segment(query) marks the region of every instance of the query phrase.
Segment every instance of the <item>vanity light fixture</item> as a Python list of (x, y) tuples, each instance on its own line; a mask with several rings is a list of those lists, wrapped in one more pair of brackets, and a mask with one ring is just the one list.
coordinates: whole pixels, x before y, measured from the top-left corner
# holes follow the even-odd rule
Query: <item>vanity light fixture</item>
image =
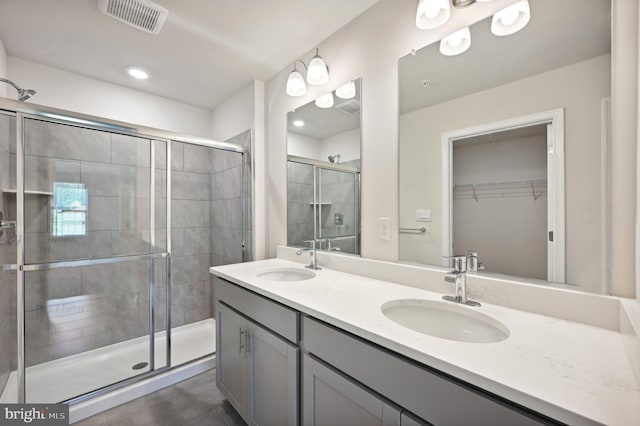
[(325, 62), (321, 56), (319, 56), (318, 49), (316, 49), (316, 54), (310, 63), (307, 72), (307, 82), (313, 85), (322, 85), (327, 83), (329, 78), (328, 72), (328, 68)]
[(438, 27), (445, 23), (450, 18), (450, 7), (449, 0), (420, 0), (418, 6), (416, 14), (416, 26), (420, 29), (433, 29)]
[(520, 30), (526, 26), (530, 19), (530, 9), (528, 0), (521, 0), (516, 3), (501, 10), (494, 14), (492, 19), (491, 28), (492, 33), (497, 36), (504, 36), (512, 34)]
[(324, 109), (333, 107), (334, 103), (334, 100), (332, 92), (330, 92), (326, 94), (319, 97), (315, 100), (315, 105), (320, 108), (324, 108)]
[(322, 85), (327, 83), (329, 78), (328, 73), (328, 68), (324, 60), (318, 53), (318, 49), (316, 49), (316, 55), (312, 58), (308, 68), (303, 61), (298, 59), (294, 63), (293, 68), (288, 77), (286, 87), (286, 93), (290, 96), (296, 97), (306, 94), (306, 85), (305, 80), (300, 71), (298, 71), (296, 67), (298, 63), (302, 64), (306, 72), (306, 82), (313, 85)]
[(345, 99), (350, 99), (356, 96), (356, 89), (354, 81), (349, 81), (349, 82), (343, 85), (336, 89), (335, 93), (338, 98)]
[(452, 56), (460, 54), (468, 50), (471, 44), (471, 36), (469, 27), (466, 27), (443, 38), (440, 43), (440, 51), (443, 55), (448, 56)]
[(146, 71), (139, 67), (129, 66), (125, 68), (125, 69), (128, 75), (137, 79), (144, 80), (148, 79), (150, 75)]
[(304, 79), (301, 73), (297, 70), (296, 66), (299, 61), (306, 70), (306, 65), (301, 60), (297, 60), (294, 63), (293, 68), (288, 78), (286, 86), (286, 91), (287, 95), (295, 97), (304, 95), (306, 92), (306, 84)]

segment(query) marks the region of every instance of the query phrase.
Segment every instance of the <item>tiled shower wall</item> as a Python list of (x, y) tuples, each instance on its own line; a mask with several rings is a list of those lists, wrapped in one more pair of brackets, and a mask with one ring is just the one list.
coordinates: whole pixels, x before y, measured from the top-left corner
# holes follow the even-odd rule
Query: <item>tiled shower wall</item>
[[(242, 203), (245, 203), (245, 224), (249, 224), (250, 187), (245, 179), (244, 196), (242, 190), (242, 168), (243, 156), (239, 153), (181, 143), (172, 142), (172, 285), (171, 289), (172, 305), (172, 326), (179, 326), (211, 317), (213, 313), (213, 299), (211, 277), (208, 270), (210, 266), (243, 262), (242, 238)], [(247, 131), (227, 141), (251, 148), (251, 132)], [(251, 257), (251, 230), (246, 229), (245, 261)], [(250, 178), (250, 156), (245, 154), (245, 177)]]
[[(16, 273), (12, 271), (0, 271), (0, 394), (4, 388), (10, 372), (16, 368), (16, 292)], [(15, 118), (0, 114), (0, 190), (9, 188), (9, 158), (11, 141), (15, 141)], [(5, 231), (0, 239), (0, 264), (16, 264), (16, 246), (13, 240), (11, 231)], [(12, 220), (16, 217), (11, 217), (9, 212), (5, 210), (11, 202), (12, 194), (2, 192), (0, 196), (0, 210), (5, 213), (4, 220)]]
[(312, 206), (314, 197), (313, 186), (314, 181), (313, 176), (313, 166), (307, 164), (290, 161), (287, 161), (287, 169), (288, 183), (287, 188), (287, 244), (291, 246), (300, 247), (308, 247), (308, 244), (303, 241), (313, 239), (313, 208)]

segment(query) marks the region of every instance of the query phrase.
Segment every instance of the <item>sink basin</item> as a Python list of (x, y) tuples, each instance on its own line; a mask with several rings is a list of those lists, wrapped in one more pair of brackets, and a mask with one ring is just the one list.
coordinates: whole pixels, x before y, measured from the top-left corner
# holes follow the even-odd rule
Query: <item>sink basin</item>
[(479, 343), (491, 343), (501, 341), (509, 337), (509, 330), (503, 324), (489, 316), (465, 307), (457, 305), (451, 302), (445, 302), (422, 300), (406, 299), (387, 302), (381, 308), (384, 315), (393, 321), (403, 326), (418, 332), (440, 338), (462, 342)]
[(256, 274), (257, 277), (274, 281), (301, 281), (308, 280), (316, 276), (314, 272), (310, 270), (300, 268), (284, 267), (279, 267), (277, 268), (269, 268), (261, 271)]

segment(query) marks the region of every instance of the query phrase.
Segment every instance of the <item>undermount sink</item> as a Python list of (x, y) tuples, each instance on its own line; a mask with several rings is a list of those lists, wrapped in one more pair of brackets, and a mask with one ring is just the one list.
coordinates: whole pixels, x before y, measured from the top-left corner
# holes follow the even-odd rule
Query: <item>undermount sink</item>
[(509, 337), (509, 330), (503, 324), (489, 316), (466, 307), (456, 305), (452, 302), (446, 302), (410, 299), (387, 302), (380, 308), (385, 316), (398, 324), (418, 332), (440, 338), (462, 342), (479, 343), (492, 343), (501, 341)]
[(316, 276), (316, 274), (310, 270), (298, 268), (286, 267), (278, 267), (276, 268), (269, 268), (261, 271), (256, 274), (257, 277), (274, 281), (301, 281), (308, 280)]

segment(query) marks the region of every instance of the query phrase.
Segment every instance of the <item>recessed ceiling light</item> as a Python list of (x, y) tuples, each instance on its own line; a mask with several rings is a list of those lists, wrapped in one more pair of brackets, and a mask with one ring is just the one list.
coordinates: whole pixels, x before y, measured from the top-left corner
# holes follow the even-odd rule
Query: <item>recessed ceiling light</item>
[(295, 120), (294, 122), (293, 120), (293, 125), (297, 127), (301, 127), (305, 125), (305, 124), (303, 120)]
[(137, 79), (144, 80), (149, 78), (149, 74), (145, 71), (142, 69), (138, 67), (128, 67), (127, 66), (126, 71), (130, 76), (135, 78)]

